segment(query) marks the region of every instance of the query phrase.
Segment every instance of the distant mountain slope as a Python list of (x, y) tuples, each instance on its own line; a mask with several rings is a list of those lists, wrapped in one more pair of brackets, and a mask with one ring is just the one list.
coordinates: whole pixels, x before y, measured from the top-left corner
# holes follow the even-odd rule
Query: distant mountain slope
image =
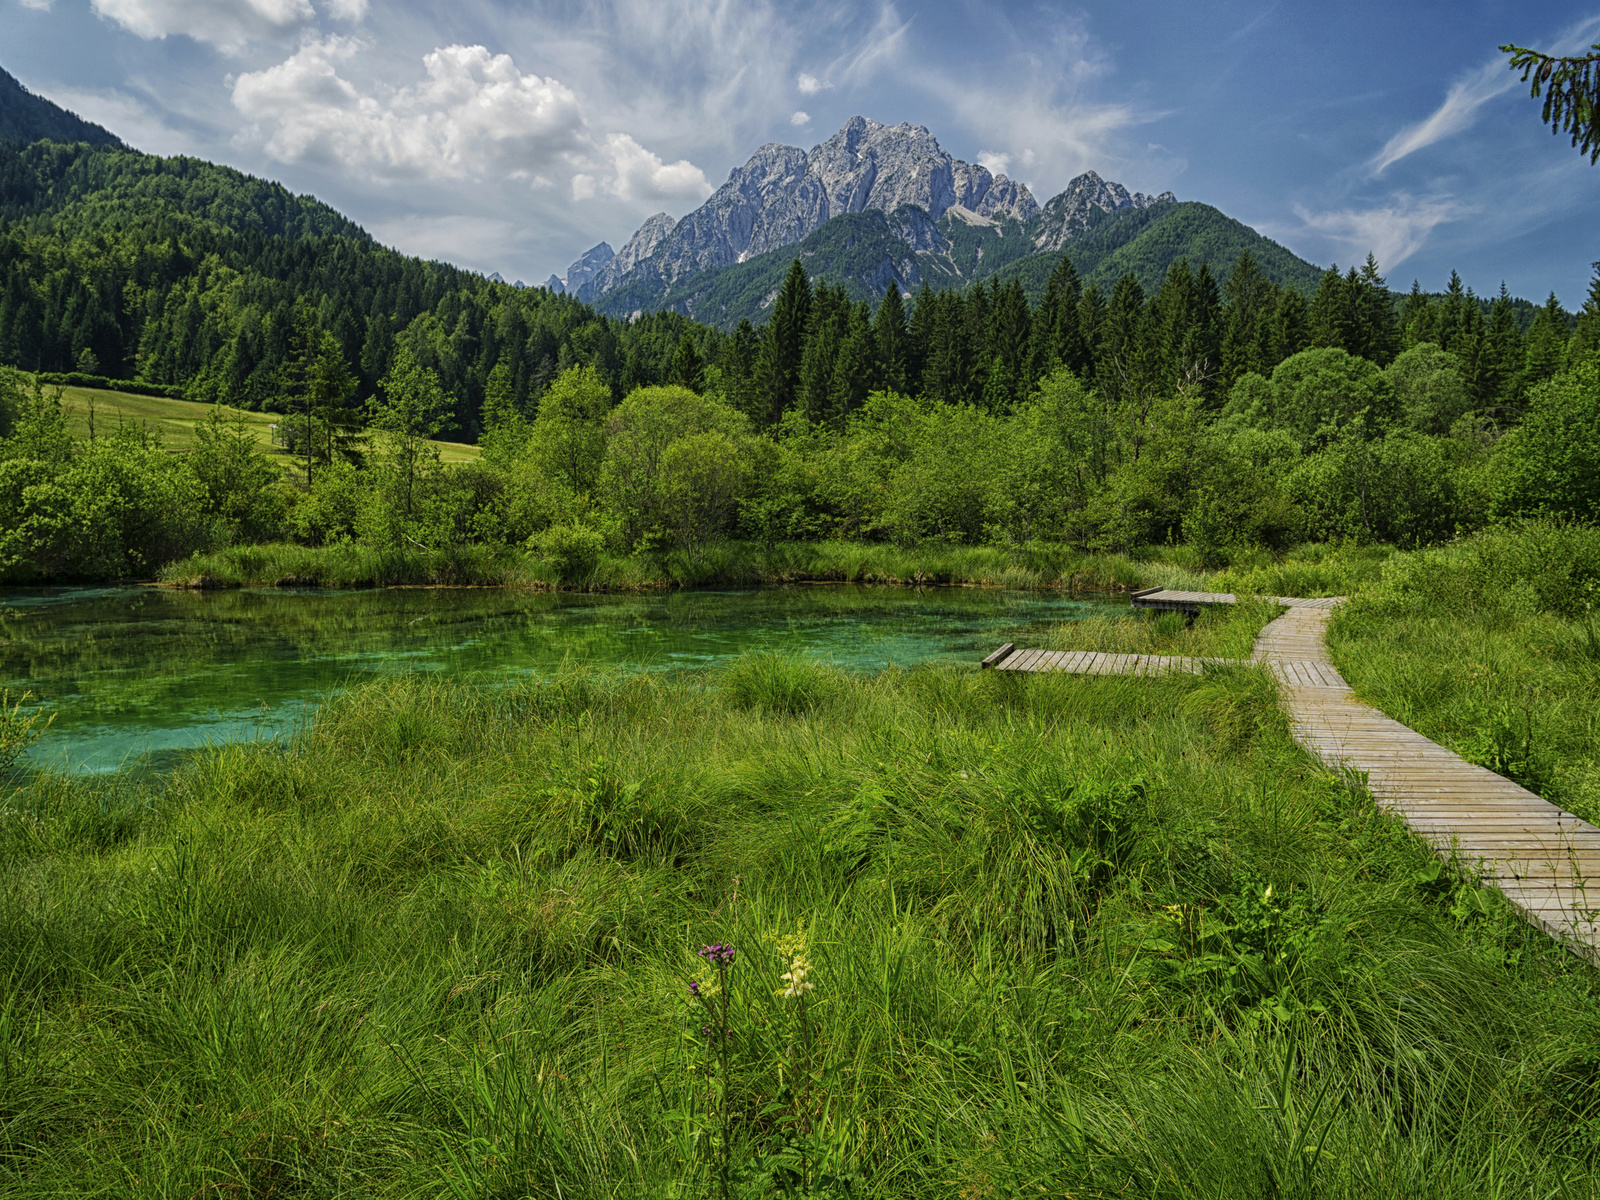
[(1223, 277), (1247, 250), (1272, 280), (1306, 292), (1316, 288), (1322, 270), (1210, 206), (1134, 192), (1089, 170), (1041, 208), (1025, 186), (952, 158), (922, 126), (888, 126), (855, 116), (836, 135), (808, 152), (777, 144), (763, 146), (703, 205), (677, 222), (665, 212), (649, 218), (618, 253), (602, 241), (550, 282), (619, 317), (669, 309), (728, 328), (743, 318), (762, 320), (788, 262), (800, 256), (814, 277), (842, 286), (859, 299), (877, 299), (893, 279), (902, 289), (962, 287), (979, 280), (1017, 278), (1035, 299), (1065, 251), (1084, 278), (1108, 290), (1126, 273), (1152, 291), (1180, 258)]
[(0, 140), (26, 143), (45, 139), (65, 143), (86, 142), (92, 144), (122, 146), (121, 139), (102, 127), (84, 120), (44, 98), (32, 94), (7, 72), (0, 68)]
[(1157, 289), (1172, 263), (1186, 257), (1194, 268), (1205, 262), (1223, 280), (1246, 249), (1274, 282), (1308, 292), (1316, 289), (1322, 270), (1208, 205), (1172, 202), (1108, 213), (1097, 209), (1062, 251), (1039, 251), (1027, 225), (1011, 218), (975, 221), (970, 214), (949, 212), (935, 224), (919, 209), (907, 206), (891, 214), (871, 211), (834, 217), (802, 241), (729, 266), (709, 269), (669, 285), (644, 279), (604, 294), (595, 302), (598, 310), (617, 317), (666, 309), (727, 329), (743, 318), (763, 322), (789, 264), (798, 256), (813, 278), (844, 287), (853, 299), (877, 302), (893, 278), (903, 291), (915, 291), (924, 283), (937, 290), (989, 279), (1020, 279), (1031, 302), (1037, 302), (1064, 252), (1084, 279), (1108, 294), (1122, 275), (1132, 273), (1149, 293)]
[(371, 242), (370, 235), (331, 207), (308, 196), (296, 196), (281, 185), (201, 160), (183, 157), (161, 158), (115, 146), (96, 146), (87, 150), (74, 146), (35, 143), (0, 154), (0, 220), (12, 221), (46, 214), (88, 231), (151, 225), (171, 216), (202, 222), (222, 232), (291, 238), (336, 236)]

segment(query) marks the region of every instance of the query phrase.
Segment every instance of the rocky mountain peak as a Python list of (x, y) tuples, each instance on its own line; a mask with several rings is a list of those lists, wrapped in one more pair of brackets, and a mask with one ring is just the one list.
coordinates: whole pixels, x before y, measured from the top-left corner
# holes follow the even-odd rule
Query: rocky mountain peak
[(1130, 192), (1120, 183), (1106, 181), (1092, 169), (1073, 178), (1065, 189), (1047, 203), (1041, 214), (1042, 219), (1034, 240), (1041, 250), (1058, 251), (1073, 237), (1085, 232), (1095, 220), (1095, 211), (1110, 213), (1126, 209), (1144, 209), (1156, 204), (1175, 201), (1175, 195), (1169, 191), (1156, 196)]
[(829, 220), (847, 214), (876, 211), (889, 215), (916, 208), (926, 219), (895, 218), (892, 225), (905, 231), (908, 248), (923, 250), (935, 223), (953, 208), (985, 222), (1005, 217), (1025, 224), (1043, 249), (1055, 249), (1091, 224), (1093, 210), (1109, 212), (1171, 200), (1170, 192), (1153, 199), (1106, 181), (1092, 171), (1079, 176), (1043, 210), (1024, 184), (952, 157), (926, 127), (907, 123), (891, 125), (854, 115), (834, 135), (807, 151), (776, 142), (761, 146), (701, 207), (677, 221), (664, 212), (648, 219), (617, 255), (602, 242), (569, 268), (564, 287), (588, 302), (634, 282), (656, 292), (705, 270), (737, 264), (764, 253), (797, 244)]

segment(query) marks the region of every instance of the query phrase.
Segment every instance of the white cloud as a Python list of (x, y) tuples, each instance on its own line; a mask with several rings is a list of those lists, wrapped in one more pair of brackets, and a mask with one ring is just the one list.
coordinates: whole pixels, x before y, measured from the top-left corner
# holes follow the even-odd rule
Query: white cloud
[(278, 66), (239, 76), (233, 87), (233, 105), (250, 120), (269, 154), (281, 161), (340, 163), (380, 174), (460, 178), (537, 169), (583, 148), (583, 118), (576, 96), (557, 80), (519, 73), (508, 55), (493, 56), (483, 47), (453, 45), (425, 55), (426, 80), (382, 98), (363, 92), (339, 75), (339, 65), (362, 50), (362, 43), (337, 36), (310, 42)]
[(354, 23), (362, 20), (366, 16), (369, 6), (368, 0), (326, 0), (326, 8), (333, 17)]
[(802, 73), (797, 77), (796, 86), (803, 95), (813, 95), (832, 87), (832, 84), (823, 81), (811, 74)]
[(52, 0), (18, 0), (22, 7), (38, 11), (50, 11), (52, 4)]
[(792, 115), (790, 119), (790, 124), (796, 127), (802, 127), (810, 123), (811, 118), (809, 114), (802, 110), (797, 110)]
[(977, 157), (978, 164), (982, 166), (992, 174), (997, 176), (1006, 173), (1010, 165), (1011, 155), (985, 150), (979, 153)]
[(1368, 164), (1370, 175), (1375, 176), (1397, 161), (1471, 125), (1476, 118), (1477, 111), (1483, 104), (1507, 91), (1516, 84), (1516, 79), (1505, 68), (1503, 63), (1497, 62), (1484, 67), (1451, 87), (1444, 102), (1427, 118), (1396, 133)]
[(239, 76), (234, 85), (233, 104), (252, 121), (252, 130), (270, 156), (286, 162), (309, 161), (361, 169), (378, 178), (478, 179), (496, 177), (529, 181), (530, 188), (552, 187), (552, 176), (569, 176), (574, 199), (585, 200), (603, 191), (624, 201), (702, 200), (712, 189), (702, 170), (686, 159), (667, 162), (627, 133), (592, 134), (577, 95), (558, 80), (520, 72), (509, 55), (492, 55), (482, 46), (448, 46), (425, 55), (426, 79), (385, 96), (362, 90), (340, 74), (343, 64), (361, 53), (363, 42), (338, 36), (308, 43), (278, 66)]
[(1419, 250), (1433, 229), (1439, 225), (1460, 220), (1475, 211), (1448, 196), (1418, 200), (1401, 193), (1386, 204), (1363, 210), (1349, 208), (1315, 213), (1298, 204), (1294, 211), (1306, 227), (1347, 248), (1352, 258), (1362, 258), (1370, 251), (1385, 269), (1393, 268)]
[[(1397, 132), (1368, 163), (1369, 177), (1375, 177), (1399, 160), (1471, 126), (1483, 104), (1515, 88), (1524, 87), (1519, 74), (1509, 71), (1504, 58), (1497, 58), (1451, 86), (1442, 104), (1426, 118)], [(1566, 31), (1556, 39), (1551, 52), (1557, 55), (1580, 53), (1600, 28), (1600, 18), (1589, 18)]]
[(483, 269), (495, 263), (504, 261), (508, 251), (516, 242), (515, 228), (509, 220), (485, 217), (452, 215), (440, 216), (408, 215), (373, 224), (368, 231), (379, 241), (408, 254)]
[(701, 169), (687, 160), (667, 163), (626, 134), (614, 133), (607, 137), (604, 146), (604, 157), (610, 170), (604, 185), (610, 193), (624, 200), (689, 200), (697, 202), (709, 195), (713, 189)]
[(180, 34), (214, 45), (225, 53), (238, 53), (252, 37), (279, 35), (312, 19), (314, 14), (309, 0), (91, 0), (92, 11), (143, 38), (154, 39)]

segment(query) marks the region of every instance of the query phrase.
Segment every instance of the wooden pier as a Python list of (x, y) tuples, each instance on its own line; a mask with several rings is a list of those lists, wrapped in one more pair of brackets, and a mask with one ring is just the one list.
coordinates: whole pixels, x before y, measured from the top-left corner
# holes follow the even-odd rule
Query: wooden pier
[[(1331, 769), (1361, 777), (1380, 807), (1397, 814), (1442, 857), (1456, 857), (1504, 896), (1525, 918), (1591, 962), (1600, 965), (1600, 830), (1505, 778), (1465, 760), (1359, 700), (1335, 668), (1325, 646), (1325, 629), (1339, 600), (1272, 599), (1290, 610), (1262, 629), (1251, 658), (1274, 673), (1297, 741)], [(982, 663), (993, 670), (1143, 675), (1200, 671), (1222, 659), (1017, 649), (1009, 643)], [(1232, 595), (1153, 591), (1134, 596), (1136, 606), (1184, 612), (1184, 606), (1236, 602)]]

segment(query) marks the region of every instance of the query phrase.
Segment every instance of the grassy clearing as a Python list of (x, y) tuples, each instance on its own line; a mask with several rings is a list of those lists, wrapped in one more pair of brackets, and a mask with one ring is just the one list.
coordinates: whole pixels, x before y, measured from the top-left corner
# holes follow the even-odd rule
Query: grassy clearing
[[(144, 426), (160, 436), (162, 447), (183, 452), (195, 446), (194, 424), (207, 419), (213, 406), (189, 401), (147, 396), (95, 388), (68, 386), (62, 388), (63, 408), (73, 436), (88, 438), (92, 411), (95, 435), (104, 436), (123, 422)], [(289, 461), (289, 456), (271, 442), (270, 425), (281, 419), (279, 414), (240, 410), (219, 406), (225, 415), (245, 419), (261, 453), (275, 460)], [(481, 453), (477, 446), (446, 442), (432, 442), (444, 463), (474, 461)]]
[(1531, 522), (1486, 532), (1444, 548), (1395, 557), (1379, 584), (1339, 610), (1330, 629), (1330, 645), (1341, 671), (1364, 698), (1395, 718), (1475, 762), (1495, 770), (1591, 821), (1600, 821), (1600, 707), (1600, 529)]
[[(572, 671), (504, 693), (404, 678), (354, 691), (327, 705), (293, 746), (233, 746), (203, 754), (162, 783), (39, 778), (13, 791), (0, 816), (0, 1192), (7, 1194), (587, 1197), (713, 1196), (725, 1162), (732, 1194), (912, 1197), (1072, 1195), (1263, 1197), (1590, 1196), (1600, 1138), (1600, 1021), (1594, 972), (1521, 924), (1496, 898), (1429, 869), (1427, 853), (1360, 794), (1313, 768), (1290, 741), (1268, 676), (1248, 667), (1174, 679), (1011, 678), (965, 669), (854, 676), (771, 656), (695, 682)], [(715, 941), (738, 950), (720, 996), (695, 950)], [(810, 960), (805, 1003), (780, 997), (798, 954)], [(731, 1037), (706, 1045), (725, 1010)]]

